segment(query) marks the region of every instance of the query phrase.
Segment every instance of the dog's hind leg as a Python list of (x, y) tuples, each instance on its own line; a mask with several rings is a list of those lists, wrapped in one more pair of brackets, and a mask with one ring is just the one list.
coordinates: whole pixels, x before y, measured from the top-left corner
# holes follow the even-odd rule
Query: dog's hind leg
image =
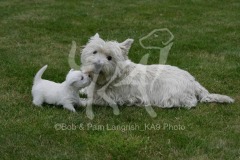
[(196, 92), (200, 102), (209, 102), (207, 103), (211, 102), (224, 103), (233, 103), (234, 101), (235, 100), (230, 97), (225, 95), (215, 94), (210, 93), (202, 86), (197, 82), (196, 83)]

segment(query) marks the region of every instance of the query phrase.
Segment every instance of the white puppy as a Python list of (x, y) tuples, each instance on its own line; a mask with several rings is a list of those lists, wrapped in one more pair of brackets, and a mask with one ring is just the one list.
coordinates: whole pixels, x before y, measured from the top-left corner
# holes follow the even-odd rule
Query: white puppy
[(40, 69), (36, 75), (34, 79), (34, 83), (32, 88), (33, 102), (36, 106), (41, 106), (44, 102), (50, 104), (63, 105), (64, 108), (69, 110), (73, 112), (75, 112), (74, 104), (79, 105), (84, 105), (81, 101), (79, 97), (79, 90), (89, 85), (90, 83), (90, 79), (88, 75), (83, 73), (80, 71), (74, 71), (72, 68), (69, 72), (66, 77), (66, 80), (62, 83), (57, 83), (47, 80), (41, 79), (42, 75), (48, 66), (46, 65)]
[(93, 99), (93, 104), (105, 105), (110, 104), (111, 106), (118, 105), (129, 105), (152, 106), (156, 106), (165, 108), (176, 107), (185, 107), (190, 108), (196, 106), (198, 101), (203, 102), (208, 102), (231, 103), (235, 101), (228, 96), (217, 94), (211, 94), (202, 86), (198, 83), (192, 75), (185, 71), (173, 66), (167, 65), (145, 65), (133, 63), (128, 57), (128, 52), (133, 42), (132, 38), (120, 43), (113, 41), (105, 41), (97, 34), (91, 38), (88, 43), (82, 51), (81, 60), (83, 70), (89, 66), (93, 66), (93, 64), (101, 64), (101, 70), (96, 81), (96, 84), (91, 84), (88, 88), (88, 98)]

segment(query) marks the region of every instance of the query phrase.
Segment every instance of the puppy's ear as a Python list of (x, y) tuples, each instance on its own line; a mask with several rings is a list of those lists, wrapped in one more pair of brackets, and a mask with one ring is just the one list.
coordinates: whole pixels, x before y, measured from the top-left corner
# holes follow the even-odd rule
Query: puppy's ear
[(73, 69), (72, 69), (68, 72), (73, 72), (75, 70)]
[(77, 82), (77, 80), (78, 79), (67, 76), (66, 79), (67, 85), (70, 86), (74, 85), (75, 82)]
[(128, 39), (124, 41), (125, 42), (120, 43), (120, 48), (122, 49), (123, 53), (128, 54), (129, 48), (130, 50), (132, 43), (135, 41), (132, 39)]
[(90, 38), (92, 39), (99, 39), (100, 37), (98, 33), (97, 33), (92, 37)]

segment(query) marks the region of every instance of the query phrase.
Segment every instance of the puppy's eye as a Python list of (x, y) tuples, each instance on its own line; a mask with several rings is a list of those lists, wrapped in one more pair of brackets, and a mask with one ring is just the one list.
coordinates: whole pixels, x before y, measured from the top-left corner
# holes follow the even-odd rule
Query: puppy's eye
[(107, 58), (109, 61), (113, 59), (112, 58), (111, 56), (107, 56)]
[(94, 51), (93, 54), (96, 54), (97, 52), (98, 51)]
[(81, 76), (81, 80), (85, 79), (83, 78), (85, 77)]

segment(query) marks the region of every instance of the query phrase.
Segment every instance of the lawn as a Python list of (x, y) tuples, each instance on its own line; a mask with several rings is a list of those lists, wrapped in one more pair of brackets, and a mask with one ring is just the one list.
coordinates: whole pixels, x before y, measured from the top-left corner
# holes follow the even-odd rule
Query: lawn
[[(222, 1), (218, 0), (208, 1), (203, 0), (159, 1), (154, 0), (122, 1), (113, 1), (109, 0), (103, 1), (57, 1), (0, 0), (0, 7), (0, 147), (0, 159), (122, 159), (231, 159), (231, 160), (240, 158), (240, 66), (240, 4), (239, 0)], [(120, 115), (116, 116), (112, 113), (112, 108), (105, 106), (94, 106), (95, 119), (91, 120), (86, 117), (86, 108), (79, 108), (76, 114), (70, 112), (61, 108), (47, 105), (39, 109), (32, 104), (31, 88), (34, 75), (45, 64), (49, 65), (43, 77), (44, 78), (58, 82), (64, 81), (66, 74), (69, 70), (68, 57), (73, 40), (77, 45), (76, 63), (80, 63), (80, 52), (81, 46), (85, 45), (89, 38), (98, 32), (103, 39), (122, 41), (130, 37), (135, 40), (129, 54), (132, 61), (138, 63), (144, 55), (150, 54), (148, 64), (159, 63), (159, 50), (150, 50), (142, 48), (138, 40), (153, 30), (167, 27), (174, 35), (173, 45), (168, 56), (167, 64), (177, 66), (189, 72), (205, 87), (211, 92), (229, 95), (235, 99), (235, 104), (198, 104), (196, 108), (190, 110), (177, 108), (171, 109), (153, 108), (157, 114), (156, 118), (150, 117), (144, 108), (133, 106), (120, 108)], [(166, 41), (167, 36), (163, 34), (157, 42)]]

